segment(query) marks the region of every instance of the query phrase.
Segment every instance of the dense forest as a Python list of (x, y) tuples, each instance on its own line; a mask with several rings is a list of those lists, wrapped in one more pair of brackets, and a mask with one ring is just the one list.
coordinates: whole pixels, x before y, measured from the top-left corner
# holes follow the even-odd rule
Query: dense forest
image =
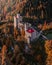
[[(41, 18), (42, 15), (40, 14), (43, 14), (43, 18), (50, 19), (52, 18), (52, 0), (32, 0), (34, 1), (30, 0), (26, 0), (26, 2), (22, 9), (22, 13), (20, 10), (20, 12), (24, 15), (28, 13), (30, 16), (34, 16), (34, 15), (39, 18)], [(0, 3), (0, 14), (3, 13), (3, 8), (5, 8), (4, 12), (5, 11), (8, 12), (12, 12), (13, 10), (12, 11), (12, 7), (15, 11), (15, 8), (13, 8), (16, 4), (17, 7), (18, 2), (23, 2), (23, 0), (1, 0)], [(20, 8), (19, 6), (18, 10)]]
[(52, 5), (52, 1), (50, 0), (32, 0), (34, 1), (30, 0), (31, 1), (28, 0), (23, 9), (23, 13), (24, 15), (28, 13), (30, 16), (34, 16), (34, 15), (38, 17), (39, 18), (41, 18), (43, 14), (43, 19), (44, 18), (48, 19), (52, 18), (52, 7), (51, 9)]

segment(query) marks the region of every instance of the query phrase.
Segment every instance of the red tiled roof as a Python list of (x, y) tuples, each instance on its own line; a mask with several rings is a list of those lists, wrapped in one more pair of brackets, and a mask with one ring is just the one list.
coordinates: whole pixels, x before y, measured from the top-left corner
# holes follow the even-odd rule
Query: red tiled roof
[(34, 30), (32, 29), (28, 29), (27, 32), (30, 33), (34, 32)]

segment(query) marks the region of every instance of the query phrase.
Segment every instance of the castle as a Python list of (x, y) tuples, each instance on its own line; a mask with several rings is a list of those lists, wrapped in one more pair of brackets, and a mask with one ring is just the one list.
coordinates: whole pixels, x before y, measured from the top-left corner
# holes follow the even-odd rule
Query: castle
[(25, 34), (24, 37), (26, 39), (27, 43), (30, 43), (30, 41), (33, 41), (36, 37), (38, 33), (35, 29), (34, 30), (30, 23), (26, 22), (23, 22), (22, 18), (23, 19), (21, 15), (20, 17), (20, 14), (17, 14), (17, 16), (14, 16), (14, 29), (19, 29), (22, 34), (21, 34), (23, 37), (23, 29)]

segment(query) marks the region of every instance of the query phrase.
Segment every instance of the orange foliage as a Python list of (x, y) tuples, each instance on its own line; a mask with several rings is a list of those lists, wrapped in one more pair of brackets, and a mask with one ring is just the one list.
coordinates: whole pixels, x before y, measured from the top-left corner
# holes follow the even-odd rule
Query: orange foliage
[(45, 47), (47, 55), (46, 63), (48, 63), (45, 65), (52, 65), (52, 40), (47, 40), (45, 43)]

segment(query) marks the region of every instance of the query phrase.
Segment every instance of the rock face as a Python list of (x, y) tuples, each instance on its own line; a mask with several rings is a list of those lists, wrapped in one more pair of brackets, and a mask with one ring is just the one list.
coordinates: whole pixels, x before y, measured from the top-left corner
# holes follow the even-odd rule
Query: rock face
[(52, 40), (47, 40), (45, 44), (46, 52), (47, 54), (46, 65), (52, 65)]

